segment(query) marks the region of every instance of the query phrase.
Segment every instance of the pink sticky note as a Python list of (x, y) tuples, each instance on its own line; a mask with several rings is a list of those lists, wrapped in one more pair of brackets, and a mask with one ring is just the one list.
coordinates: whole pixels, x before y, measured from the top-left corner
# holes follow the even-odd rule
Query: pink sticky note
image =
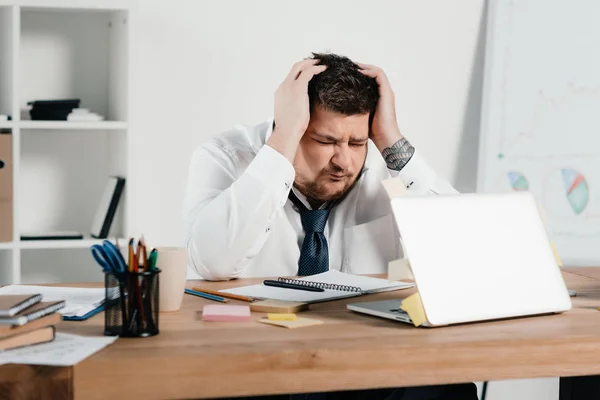
[(223, 322), (246, 321), (250, 321), (250, 307), (247, 305), (207, 305), (203, 307), (202, 321), (211, 321), (215, 322), (218, 321)]

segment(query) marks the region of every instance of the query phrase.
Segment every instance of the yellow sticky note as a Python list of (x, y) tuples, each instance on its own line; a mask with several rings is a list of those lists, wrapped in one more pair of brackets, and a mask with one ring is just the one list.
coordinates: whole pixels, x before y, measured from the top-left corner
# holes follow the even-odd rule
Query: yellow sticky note
[(550, 242), (551, 247), (556, 261), (559, 267), (563, 267), (563, 264), (561, 260), (557, 250), (554, 244), (555, 243)]
[(290, 321), (294, 321), (297, 319), (296, 314), (290, 313), (270, 313), (266, 315), (269, 320), (282, 321), (280, 320)]
[(395, 281), (414, 280), (414, 276), (412, 273), (411, 267), (408, 259), (404, 258), (400, 259), (394, 260), (388, 263), (388, 280)]
[(275, 321), (264, 318), (262, 319), (258, 320), (258, 322), (266, 324), (273, 325), (286, 328), (291, 329), (323, 324), (323, 321), (310, 318), (298, 318), (294, 321), (289, 321), (283, 320)]
[(407, 312), (411, 319), (414, 325), (417, 327), (421, 325), (426, 321), (426, 317), (421, 298), (419, 293), (417, 292), (404, 299), (401, 304), (400, 308)]
[(394, 178), (388, 178), (390, 179), (382, 180), (382, 184), (389, 198), (400, 197), (404, 196), (407, 190), (405, 184), (400, 179)]

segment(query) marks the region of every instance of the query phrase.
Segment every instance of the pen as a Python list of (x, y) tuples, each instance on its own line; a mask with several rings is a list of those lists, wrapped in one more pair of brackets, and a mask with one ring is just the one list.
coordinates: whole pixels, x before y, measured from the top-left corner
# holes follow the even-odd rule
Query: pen
[(248, 302), (252, 302), (255, 300), (254, 298), (245, 296), (227, 293), (211, 290), (198, 287), (191, 288), (195, 291), (218, 296), (232, 299), (244, 301)]
[(149, 267), (150, 271), (155, 271), (156, 269), (156, 264), (158, 253), (157, 255), (157, 251), (155, 248), (150, 251), (149, 260)]
[(189, 289), (186, 288), (184, 291), (185, 293), (201, 297), (208, 299), (217, 301), (225, 303), (229, 301), (228, 300), (222, 297), (204, 293)]
[(265, 280), (263, 285), (284, 288), (309, 291), (316, 292), (322, 292), (325, 290), (322, 288), (314, 287), (295, 284), (279, 281), (273, 280)]

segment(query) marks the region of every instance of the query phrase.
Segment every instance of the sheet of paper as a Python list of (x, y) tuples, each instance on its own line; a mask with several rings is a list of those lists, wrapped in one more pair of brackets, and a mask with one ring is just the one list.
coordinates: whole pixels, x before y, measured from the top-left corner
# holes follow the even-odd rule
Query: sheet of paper
[(96, 308), (104, 302), (105, 292), (104, 288), (84, 288), (62, 287), (39, 286), (29, 285), (9, 285), (0, 288), (0, 295), (5, 294), (30, 294), (41, 293), (43, 296), (42, 301), (53, 301), (66, 300), (66, 306), (58, 312), (65, 316), (82, 316)]
[(56, 333), (55, 340), (51, 342), (0, 352), (0, 365), (9, 364), (25, 364), (55, 366), (72, 366), (76, 364), (114, 342), (119, 337), (115, 336), (87, 337), (61, 333)]

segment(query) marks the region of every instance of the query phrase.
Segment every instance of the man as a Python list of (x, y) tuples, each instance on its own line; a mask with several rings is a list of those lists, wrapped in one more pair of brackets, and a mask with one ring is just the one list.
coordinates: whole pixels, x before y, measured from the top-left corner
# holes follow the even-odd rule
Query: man
[[(252, 127), (238, 126), (200, 146), (193, 155), (184, 207), (187, 246), (190, 254), (189, 263), (206, 280), (224, 280), (247, 276), (276, 276), (309, 275), (333, 269), (356, 274), (386, 272), (388, 262), (402, 255), (388, 197), (381, 184), (382, 180), (394, 177), (401, 180), (408, 190), (417, 194), (456, 193), (455, 189), (432, 170), (400, 132), (396, 119), (394, 93), (383, 70), (371, 65), (355, 63), (348, 58), (332, 54), (313, 54), (312, 58), (296, 63), (275, 93), (274, 120)], [(328, 398), (413, 399), (477, 399), (475, 385), (462, 385), (332, 394)]]

